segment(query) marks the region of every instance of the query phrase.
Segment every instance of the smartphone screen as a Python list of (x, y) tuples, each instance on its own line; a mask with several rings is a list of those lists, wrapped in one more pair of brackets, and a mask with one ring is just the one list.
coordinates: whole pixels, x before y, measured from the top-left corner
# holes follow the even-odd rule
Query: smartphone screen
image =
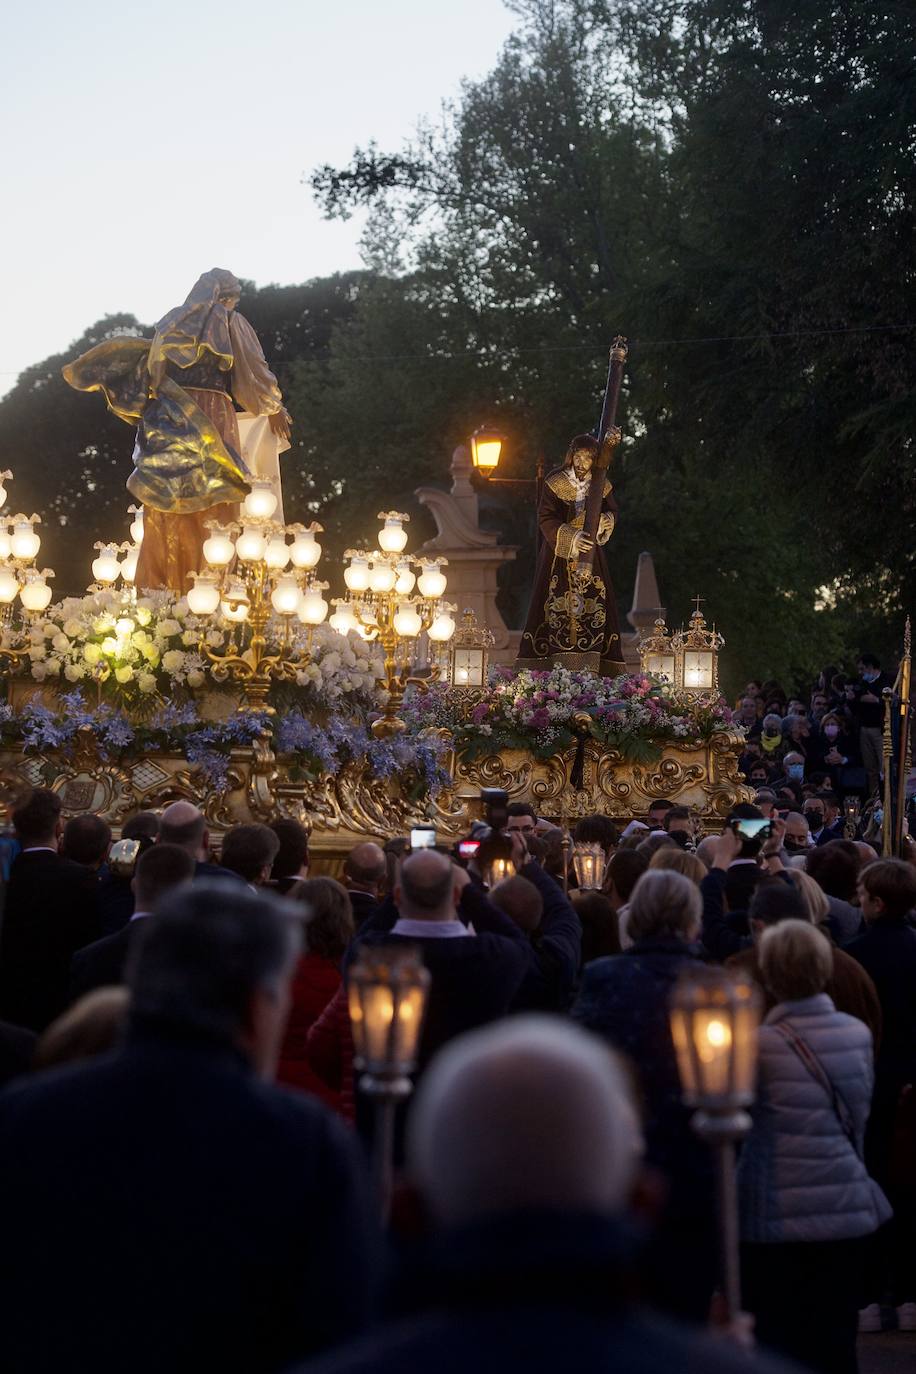
[(771, 821), (764, 819), (738, 818), (735, 823), (736, 830), (743, 838), (764, 840), (770, 836), (772, 828)]
[(427, 848), (434, 848), (436, 844), (436, 831), (434, 828), (418, 827), (412, 827), (410, 833), (410, 845), (412, 850)]
[(466, 839), (459, 842), (458, 847), (459, 856), (466, 859), (474, 857), (480, 846), (480, 841), (475, 839)]

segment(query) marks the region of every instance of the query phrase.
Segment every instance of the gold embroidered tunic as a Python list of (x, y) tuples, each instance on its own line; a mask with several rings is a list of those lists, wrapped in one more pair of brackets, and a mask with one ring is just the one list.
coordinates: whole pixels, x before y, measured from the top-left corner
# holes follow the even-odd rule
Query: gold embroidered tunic
[(578, 483), (570, 465), (550, 471), (544, 482), (537, 516), (541, 541), (527, 621), (520, 644), (517, 667), (545, 670), (558, 665), (574, 670), (590, 670), (610, 677), (624, 671), (618, 616), (603, 545), (611, 533), (618, 509), (609, 480), (605, 479), (601, 513), (610, 516), (610, 528), (600, 535), (590, 569), (580, 574), (571, 553), (573, 537), (583, 527), (588, 483)]

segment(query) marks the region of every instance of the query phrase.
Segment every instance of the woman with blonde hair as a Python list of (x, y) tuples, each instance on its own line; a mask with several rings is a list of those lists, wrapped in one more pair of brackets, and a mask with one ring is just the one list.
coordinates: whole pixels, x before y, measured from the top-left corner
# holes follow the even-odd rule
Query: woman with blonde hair
[(699, 887), (708, 870), (703, 862), (695, 854), (676, 847), (662, 847), (654, 853), (649, 864), (649, 870), (666, 870), (678, 872)]
[(858, 1311), (868, 1238), (890, 1217), (890, 1206), (863, 1163), (864, 1136), (874, 1077), (872, 1036), (861, 1020), (838, 1011), (825, 990), (833, 971), (833, 951), (827, 936), (806, 920), (786, 919), (766, 929), (758, 942), (762, 982), (775, 1003), (760, 1028), (758, 1086), (752, 1129), (742, 1149), (738, 1170), (744, 1305), (754, 1316), (758, 1342), (824, 1374), (855, 1374)]

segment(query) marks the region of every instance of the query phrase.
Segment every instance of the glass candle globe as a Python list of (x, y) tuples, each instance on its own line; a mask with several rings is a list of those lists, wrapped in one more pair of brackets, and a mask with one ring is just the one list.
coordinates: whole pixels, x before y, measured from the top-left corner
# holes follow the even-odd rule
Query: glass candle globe
[(347, 587), (350, 591), (361, 592), (368, 590), (370, 585), (370, 572), (368, 560), (365, 554), (352, 553), (348, 552), (345, 556), (350, 559), (349, 565), (344, 571), (344, 580)]
[(456, 623), (449, 613), (440, 613), (434, 620), (429, 628), (428, 633), (429, 638), (436, 642), (447, 642), (455, 632)]
[(323, 623), (329, 613), (329, 605), (322, 595), (322, 588), (315, 586), (306, 589), (303, 595), (298, 608), (298, 618), (304, 625), (317, 625)]
[(268, 520), (273, 516), (278, 504), (278, 499), (272, 488), (270, 480), (254, 478), (251, 483), (251, 490), (245, 498), (242, 507), (242, 513), (245, 518), (251, 520)]
[(314, 532), (310, 530), (303, 530), (296, 533), (290, 549), (290, 555), (293, 565), (298, 568), (307, 570), (315, 567), (320, 559), (321, 555), (321, 546), (316, 540)]
[(286, 574), (278, 579), (275, 587), (271, 595), (271, 602), (273, 607), (280, 615), (287, 616), (295, 615), (299, 607), (301, 596), (300, 588), (294, 574)]
[(228, 565), (232, 560), (235, 550), (227, 526), (213, 525), (210, 536), (203, 542), (202, 551), (207, 564), (214, 567), (222, 567)]
[(20, 596), (24, 608), (29, 611), (36, 612), (44, 610), (51, 600), (52, 590), (45, 580), (45, 574), (40, 574), (36, 577), (28, 579), (21, 589)]
[(385, 521), (378, 535), (378, 546), (384, 553), (401, 553), (406, 545), (408, 536), (403, 527), (404, 516), (397, 513), (381, 513), (379, 517)]
[(265, 535), (254, 526), (245, 526), (235, 545), (236, 552), (240, 560), (244, 562), (256, 562), (263, 558), (266, 545)]
[(126, 553), (124, 558), (121, 563), (120, 568), (121, 576), (126, 583), (133, 584), (135, 579), (139, 555), (139, 546), (133, 545)]
[(284, 534), (280, 532), (273, 535), (268, 539), (264, 553), (264, 560), (268, 567), (275, 570), (285, 569), (290, 560), (290, 550), (285, 541)]
[(232, 623), (241, 623), (248, 619), (250, 605), (243, 582), (236, 580), (231, 583), (221, 603), (222, 613), (226, 619)]
[(405, 559), (397, 563), (395, 589), (400, 596), (409, 596), (414, 589), (416, 582), (416, 576), (411, 569), (409, 564)]
[(0, 566), (0, 604), (8, 604), (12, 602), (20, 590), (20, 583), (14, 569), (7, 566)]
[(397, 575), (395, 568), (387, 563), (378, 562), (373, 564), (370, 570), (369, 585), (372, 592), (382, 594), (390, 592), (395, 586)]
[(0, 526), (0, 561), (8, 559), (11, 555), (11, 539), (8, 527), (4, 526)]
[(130, 507), (129, 511), (134, 517), (129, 528), (130, 537), (134, 543), (138, 544), (142, 543), (144, 526), (143, 523), (143, 508)]
[(338, 599), (334, 602), (336, 609), (330, 617), (328, 622), (331, 627), (341, 634), (345, 634), (350, 631), (358, 630), (359, 625), (352, 607), (349, 603)]
[(220, 602), (220, 591), (215, 574), (191, 574), (194, 578), (194, 584), (187, 594), (189, 608), (195, 615), (209, 615), (216, 611)]
[(37, 556), (40, 546), (40, 538), (35, 531), (31, 522), (25, 519), (18, 519), (14, 522), (11, 540), (11, 551), (14, 558), (24, 561), (29, 561)]
[(415, 638), (422, 630), (422, 618), (413, 606), (408, 603), (402, 603), (398, 607), (393, 620), (393, 625), (396, 633), (403, 638)]
[[(103, 584), (109, 584), (117, 580), (120, 570), (117, 554), (117, 548), (113, 545), (107, 545), (100, 548), (99, 556), (92, 563), (92, 574), (96, 581)], [(15, 538), (12, 544), (15, 551)]]
[(8, 495), (4, 484), (6, 479), (0, 480), (0, 508), (5, 505)]
[(439, 563), (425, 564), (417, 582), (417, 588), (422, 596), (431, 599), (438, 599), (443, 595), (446, 589), (446, 576), (441, 572)]

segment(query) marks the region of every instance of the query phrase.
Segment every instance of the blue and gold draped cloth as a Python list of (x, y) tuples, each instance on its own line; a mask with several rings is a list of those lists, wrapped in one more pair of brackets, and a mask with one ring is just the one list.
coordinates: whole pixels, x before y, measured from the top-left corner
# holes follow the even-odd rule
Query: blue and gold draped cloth
[(102, 392), (109, 408), (125, 422), (138, 426), (133, 456), (135, 468), (127, 483), (130, 493), (146, 506), (174, 515), (204, 511), (223, 502), (238, 502), (250, 491), (249, 473), (238, 447), (236, 425), (221, 427), (195, 403), (192, 384), (185, 390), (180, 381), (183, 373), (192, 376), (203, 361), (227, 375), (222, 389), (253, 414), (273, 414), (282, 409), (282, 398), (251, 324), (224, 303), (238, 298), (240, 284), (231, 273), (217, 268), (201, 276), (184, 303), (159, 320), (153, 340), (119, 337), (106, 340), (63, 368), (64, 379), (77, 390)]

